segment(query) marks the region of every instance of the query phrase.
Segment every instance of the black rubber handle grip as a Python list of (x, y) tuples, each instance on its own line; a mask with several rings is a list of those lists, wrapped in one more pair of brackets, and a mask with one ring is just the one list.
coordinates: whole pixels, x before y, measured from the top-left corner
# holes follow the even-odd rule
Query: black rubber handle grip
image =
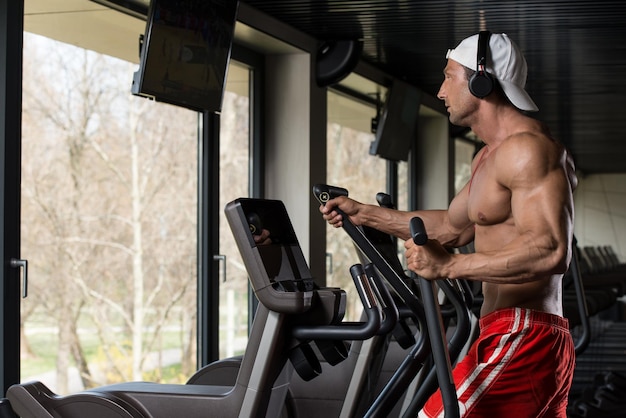
[(317, 184), (313, 186), (313, 193), (320, 203), (324, 204), (328, 201), (336, 197), (341, 196), (348, 196), (348, 190), (344, 188), (322, 184)]
[(424, 224), (421, 218), (415, 217), (410, 220), (410, 232), (414, 242), (417, 245), (422, 245), (426, 244), (428, 240), (428, 236), (426, 232)]
[(395, 209), (395, 206), (392, 199), (391, 195), (390, 195), (386, 193), (380, 192), (376, 194), (376, 199), (379, 205), (379, 206), (389, 208)]

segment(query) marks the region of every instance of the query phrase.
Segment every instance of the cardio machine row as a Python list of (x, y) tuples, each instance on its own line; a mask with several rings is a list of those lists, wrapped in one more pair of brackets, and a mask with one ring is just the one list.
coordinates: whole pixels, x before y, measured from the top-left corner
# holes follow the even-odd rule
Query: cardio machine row
[[(309, 270), (285, 207), (281, 201), (258, 199), (237, 199), (226, 206), (225, 213), (248, 272), (251, 284), (259, 303), (245, 352), (241, 358), (219, 361), (200, 370), (183, 385), (131, 382), (104, 386), (65, 396), (55, 394), (39, 381), (12, 386), (8, 391), (4, 411), (7, 417), (138, 417), (206, 416), (227, 417), (306, 417), (325, 413), (331, 416), (352, 417), (361, 416), (372, 417), (414, 415), (449, 371), (450, 359), (458, 356), (467, 342), (471, 329), (468, 303), (460, 290), (446, 281), (440, 286), (453, 307), (444, 311), (444, 317), (451, 317), (456, 329), (448, 342), (443, 329), (426, 324), (441, 324), (438, 302), (425, 310), (424, 299), (434, 300), (434, 288), (420, 291), (415, 281), (405, 275), (397, 257), (384, 256), (386, 241), (378, 242), (361, 229), (347, 223), (346, 232), (351, 236), (362, 258), (350, 271), (364, 308), (363, 321), (350, 323), (343, 321), (346, 301), (345, 289), (317, 287)], [(271, 242), (266, 245), (256, 245), (253, 234), (263, 229), (270, 230)], [(329, 193), (344, 190), (318, 184), (313, 191), (320, 201)], [(443, 375), (435, 375), (433, 362), (447, 362)], [(383, 378), (382, 369), (392, 361), (394, 371), (389, 379)], [(444, 358), (430, 360), (430, 352), (443, 354)], [(455, 399), (450, 398), (451, 413), (453, 417)]]

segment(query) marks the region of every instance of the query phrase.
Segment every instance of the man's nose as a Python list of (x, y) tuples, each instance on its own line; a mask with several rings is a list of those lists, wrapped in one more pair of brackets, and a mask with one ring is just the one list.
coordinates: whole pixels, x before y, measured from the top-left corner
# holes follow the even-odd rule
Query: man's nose
[(441, 85), (441, 86), (437, 93), (437, 98), (441, 99), (439, 100), (444, 100), (445, 98), (445, 93), (443, 87), (443, 85)]

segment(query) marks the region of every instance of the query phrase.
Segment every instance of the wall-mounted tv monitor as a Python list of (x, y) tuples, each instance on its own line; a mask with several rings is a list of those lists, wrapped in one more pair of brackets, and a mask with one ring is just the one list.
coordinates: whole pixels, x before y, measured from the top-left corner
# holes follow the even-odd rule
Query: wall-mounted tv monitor
[(400, 80), (394, 80), (386, 96), (376, 129), (375, 138), (370, 145), (370, 154), (393, 161), (407, 161), (409, 153), (416, 136), (421, 98), (421, 91), (415, 87)]
[(135, 72), (131, 92), (134, 94), (199, 111), (219, 112), (222, 106), (223, 92), (231, 52), (238, 5), (238, 0), (151, 0), (148, 12), (146, 30), (141, 42), (139, 70)]

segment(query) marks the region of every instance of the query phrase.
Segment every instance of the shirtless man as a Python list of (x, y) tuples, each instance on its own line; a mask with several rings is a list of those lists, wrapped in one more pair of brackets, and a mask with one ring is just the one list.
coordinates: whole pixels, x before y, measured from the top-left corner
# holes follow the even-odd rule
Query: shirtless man
[[(453, 372), (462, 417), (566, 417), (567, 398), (574, 367), (574, 349), (567, 322), (562, 316), (561, 279), (570, 262), (573, 227), (573, 190), (576, 185), (572, 162), (564, 148), (552, 138), (544, 125), (519, 110), (536, 111), (537, 107), (524, 89), (527, 67), (523, 55), (506, 34), (482, 34), (482, 42), (489, 47), (486, 70), (495, 78), (493, 91), (480, 98), (471, 92), (468, 80), (477, 68), (478, 35), (470, 36), (448, 53), (443, 82), (437, 96), (444, 101), (451, 122), (456, 125), (470, 127), (485, 144), (472, 162), (472, 178), (452, 201), (447, 210), (405, 212), (391, 210), (341, 197), (331, 200), (320, 208), (324, 218), (335, 227), (342, 226), (342, 219), (333, 208), (338, 207), (357, 225), (368, 225), (406, 240), (406, 258), (409, 269), (426, 279), (466, 279), (482, 282), (484, 301), (481, 309), (480, 336)], [(415, 216), (422, 217), (430, 240), (425, 246), (416, 246), (409, 236), (409, 220)], [(436, 393), (427, 403), (419, 416), (444, 416), (440, 394)], [(473, 254), (451, 254), (446, 248), (462, 246), (474, 240), (475, 250)]]

